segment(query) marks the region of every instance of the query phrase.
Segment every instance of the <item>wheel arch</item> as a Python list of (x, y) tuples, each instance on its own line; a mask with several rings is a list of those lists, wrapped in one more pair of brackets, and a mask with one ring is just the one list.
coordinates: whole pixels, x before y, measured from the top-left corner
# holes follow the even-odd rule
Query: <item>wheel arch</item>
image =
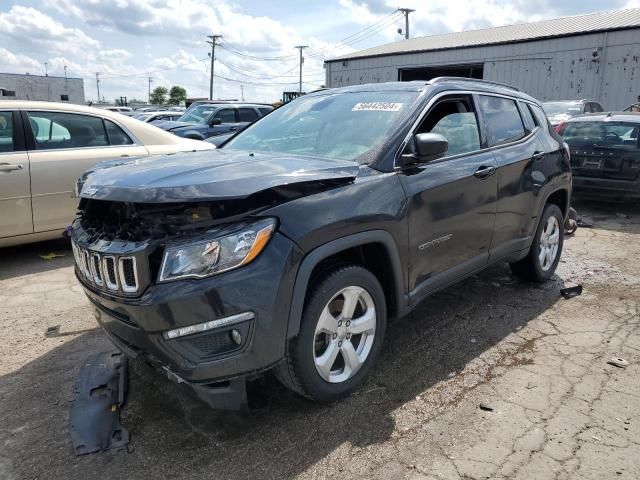
[(312, 282), (314, 277), (320, 274), (332, 265), (349, 262), (360, 265), (370, 270), (379, 280), (384, 290), (388, 316), (392, 317), (400, 315), (406, 308), (405, 279), (397, 245), (391, 234), (383, 230), (372, 230), (351, 235), (337, 239), (317, 247), (305, 256), (298, 270), (292, 296), (292, 301), (289, 313), (287, 332), (287, 340), (298, 335), (303, 311), (309, 286)]

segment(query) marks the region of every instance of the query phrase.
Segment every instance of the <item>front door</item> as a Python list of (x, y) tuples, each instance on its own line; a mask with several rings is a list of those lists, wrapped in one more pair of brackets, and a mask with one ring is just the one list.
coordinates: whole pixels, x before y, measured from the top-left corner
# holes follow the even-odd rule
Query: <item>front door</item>
[(236, 108), (220, 108), (213, 116), (208, 130), (207, 137), (216, 136), (234, 132), (239, 129), (239, 126)]
[(426, 293), (450, 283), (462, 276), (486, 265), (494, 226), (497, 188), (494, 157), (483, 141), (474, 98), (470, 95), (452, 95), (440, 99), (430, 110), (415, 133), (433, 132), (443, 135), (449, 142), (448, 154), (443, 158), (403, 172), (400, 177), (409, 199), (409, 230), (410, 286), (412, 301), (417, 301)]
[(24, 112), (33, 135), (33, 143), (30, 147), (31, 178), (33, 222), (35, 232), (63, 229), (73, 221), (76, 213), (78, 200), (72, 197), (76, 182), (82, 173), (102, 161), (138, 156), (147, 155), (146, 147), (137, 144), (118, 126), (110, 120), (95, 116), (63, 112), (41, 111)]
[(24, 146), (24, 138), (19, 113), (10, 111), (0, 111), (0, 238), (32, 233), (33, 229), (31, 206), (31, 197), (29, 173), (29, 159)]

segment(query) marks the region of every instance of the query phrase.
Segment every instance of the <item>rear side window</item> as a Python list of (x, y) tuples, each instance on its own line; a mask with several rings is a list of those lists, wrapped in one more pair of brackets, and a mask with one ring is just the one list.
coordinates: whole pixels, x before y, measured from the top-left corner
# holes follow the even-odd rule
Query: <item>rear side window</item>
[(592, 103), (591, 104), (591, 112), (596, 113), (603, 112), (603, 108), (602, 107), (599, 103), (594, 102)]
[(257, 120), (258, 116), (254, 109), (250, 108), (240, 108), (238, 109), (239, 115), (239, 121), (242, 122), (252, 122), (256, 120)]
[(35, 145), (37, 150), (65, 148), (77, 148), (98, 147), (108, 145), (107, 137), (102, 119), (97, 117), (70, 113), (32, 111), (28, 113), (30, 125), (35, 139)]
[(0, 112), (0, 153), (7, 152), (14, 152), (13, 129), (13, 112)]
[(549, 130), (548, 121), (547, 116), (541, 108), (536, 105), (529, 104), (529, 108), (533, 114), (536, 121), (537, 125), (546, 130)]
[(495, 146), (519, 140), (525, 136), (525, 130), (515, 101), (507, 98), (480, 95), (480, 104), (487, 120), (489, 135), (489, 146)]
[(526, 103), (519, 103), (520, 111), (525, 124), (525, 126), (528, 131), (532, 131), (537, 125), (529, 108)]
[(262, 116), (263, 116), (271, 112), (272, 110), (271, 108), (263, 107), (265, 108), (261, 107), (257, 109), (260, 111), (260, 112)]
[(121, 128), (111, 121), (105, 119), (105, 124), (108, 136), (109, 144), (112, 145), (130, 145), (134, 143), (131, 139)]

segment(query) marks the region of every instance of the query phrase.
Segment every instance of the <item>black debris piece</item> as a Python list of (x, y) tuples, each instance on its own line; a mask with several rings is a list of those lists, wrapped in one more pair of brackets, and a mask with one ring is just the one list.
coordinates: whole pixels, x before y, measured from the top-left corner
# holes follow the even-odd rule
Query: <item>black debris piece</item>
[(493, 412), (494, 410), (494, 408), (484, 403), (480, 403), (479, 408), (484, 411)]
[(577, 286), (565, 288), (561, 289), (560, 292), (563, 298), (566, 299), (570, 299), (578, 296), (582, 294), (583, 289), (582, 285), (577, 285)]
[(45, 337), (56, 337), (59, 335), (60, 331), (60, 325), (54, 325), (56, 326), (51, 326), (46, 329), (45, 333)]
[(128, 387), (128, 363), (126, 357), (120, 352), (103, 352), (89, 356), (81, 368), (74, 389), (75, 398), (70, 407), (69, 428), (72, 442), (76, 455), (81, 455), (124, 447), (129, 443), (129, 432), (120, 423), (120, 410), (124, 404), (126, 392)]

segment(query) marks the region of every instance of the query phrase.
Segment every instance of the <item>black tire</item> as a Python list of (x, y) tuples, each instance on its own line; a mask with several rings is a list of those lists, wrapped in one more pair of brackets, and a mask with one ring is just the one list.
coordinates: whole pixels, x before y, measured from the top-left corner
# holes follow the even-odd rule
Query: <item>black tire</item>
[[(383, 289), (375, 276), (365, 268), (355, 265), (342, 265), (327, 272), (311, 284), (308, 291), (298, 336), (288, 342), (285, 360), (275, 370), (276, 376), (284, 386), (309, 399), (320, 402), (331, 402), (349, 395), (365, 381), (367, 375), (378, 358), (382, 347), (386, 326), (386, 304)], [(364, 289), (373, 301), (376, 313), (375, 331), (369, 353), (359, 369), (349, 378), (338, 383), (331, 383), (323, 378), (316, 368), (314, 356), (316, 345), (316, 326), (325, 307), (337, 293), (348, 286), (355, 286)]]
[[(525, 258), (517, 262), (510, 264), (512, 272), (516, 275), (526, 280), (540, 282), (544, 282), (550, 279), (554, 274), (560, 259), (562, 253), (564, 236), (564, 230), (563, 225), (564, 221), (562, 213), (559, 207), (553, 203), (546, 205), (534, 236), (533, 241), (528, 254)], [(559, 239), (557, 252), (554, 260), (550, 267), (544, 270), (539, 258), (541, 246), (540, 241), (548, 221), (550, 217), (555, 217), (557, 222)]]

